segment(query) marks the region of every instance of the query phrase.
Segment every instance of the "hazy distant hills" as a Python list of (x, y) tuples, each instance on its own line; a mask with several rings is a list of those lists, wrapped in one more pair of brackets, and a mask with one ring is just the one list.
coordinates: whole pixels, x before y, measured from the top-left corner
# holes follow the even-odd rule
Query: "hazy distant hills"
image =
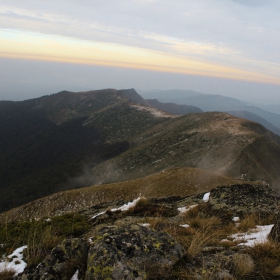
[[(161, 90), (145, 91), (137, 90), (145, 99), (151, 98), (155, 98), (163, 102), (174, 102), (180, 104), (184, 104), (198, 107), (204, 111), (216, 111), (223, 112), (244, 111), (243, 115), (244, 119), (248, 117), (249, 120), (257, 121), (258, 118), (253, 116), (252, 113), (263, 119), (267, 122), (262, 121), (262, 125), (276, 133), (280, 136), (278, 129), (280, 129), (280, 114), (273, 113), (236, 99), (220, 95), (205, 94), (188, 90)], [(275, 113), (279, 107), (275, 105), (267, 108), (273, 108)], [(250, 112), (251, 114), (244, 112)]]
[(148, 99), (157, 99), (163, 102), (174, 102), (178, 104), (186, 104), (186, 98), (194, 97), (202, 95), (208, 95), (202, 93), (196, 92), (192, 90), (182, 90), (178, 89), (166, 90), (144, 90), (136, 89), (136, 90), (143, 98)]
[(280, 105), (276, 104), (266, 105), (262, 105), (258, 104), (257, 107), (259, 107), (263, 109), (264, 110), (274, 113), (279, 114), (280, 112)]
[(180, 115), (194, 113), (202, 113), (203, 111), (199, 108), (195, 106), (183, 105), (179, 105), (175, 103), (169, 102), (164, 103), (159, 101), (156, 99), (146, 99), (146, 101), (149, 105), (150, 106), (161, 110), (166, 111), (173, 114)]
[[(236, 177), (245, 173), (253, 179), (264, 179), (276, 185), (279, 176), (280, 162), (280, 138), (256, 123), (236, 118), (225, 113), (201, 113), (201, 110), (191, 107), (145, 100), (133, 90), (120, 90), (109, 89), (104, 90), (74, 93), (65, 91), (52, 95), (20, 102), (0, 102), (0, 181), (1, 195), (0, 199), (1, 211), (61, 190), (98, 184), (139, 178), (174, 167), (191, 167), (207, 169), (221, 175)], [(197, 109), (200, 113), (177, 116), (166, 112), (172, 108), (178, 110)], [(165, 112), (153, 107), (152, 105), (163, 108)]]
[(126, 97), (135, 102), (143, 105), (159, 109), (163, 111), (170, 112), (168, 113), (179, 115), (184, 114), (195, 113), (199, 113), (203, 112), (201, 109), (195, 106), (184, 105), (180, 105), (175, 103), (169, 102), (161, 102), (156, 99), (145, 99), (135, 91), (129, 90), (124, 90), (122, 91), (126, 96)]
[(232, 115), (237, 117), (242, 118), (256, 122), (262, 125), (274, 133), (280, 135), (280, 129), (268, 122), (266, 119), (262, 118), (255, 114), (250, 112), (244, 111), (228, 111), (228, 113)]
[(237, 106), (245, 106), (248, 104), (241, 101), (233, 98), (227, 97), (221, 95), (205, 94), (189, 90), (178, 90), (165, 90), (145, 91), (137, 90), (145, 99), (149, 99), (153, 98), (157, 99), (162, 102), (173, 102), (179, 104), (183, 104), (187, 105), (196, 106), (205, 111), (224, 111)]

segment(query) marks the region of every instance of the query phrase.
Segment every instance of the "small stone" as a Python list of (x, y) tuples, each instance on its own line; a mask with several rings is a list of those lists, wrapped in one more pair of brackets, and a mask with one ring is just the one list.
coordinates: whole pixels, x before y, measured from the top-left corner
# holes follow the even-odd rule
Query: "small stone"
[(228, 271), (225, 270), (220, 272), (217, 274), (217, 279), (222, 280), (229, 280), (233, 279), (231, 280), (235, 279), (233, 277)]

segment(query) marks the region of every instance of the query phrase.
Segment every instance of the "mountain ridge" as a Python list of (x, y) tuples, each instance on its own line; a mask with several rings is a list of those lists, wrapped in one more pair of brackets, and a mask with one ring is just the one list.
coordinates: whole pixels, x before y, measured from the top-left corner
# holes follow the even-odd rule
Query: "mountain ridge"
[[(145, 98), (155, 98), (160, 101), (167, 102), (174, 102), (180, 104), (185, 104), (200, 107), (204, 112), (213, 111), (218, 111), (225, 112), (229, 113), (235, 111), (246, 111), (254, 114), (261, 118), (265, 119), (267, 121), (262, 123), (266, 128), (271, 129), (279, 135), (280, 123), (280, 115), (274, 112), (266, 111), (265, 106), (257, 107), (257, 105), (236, 99), (234, 98), (216, 94), (207, 94), (186, 90), (165, 90), (147, 91), (143, 91), (139, 90), (140, 94), (141, 92)], [(258, 118), (252, 116), (247, 114), (246, 116), (248, 120), (257, 120)], [(272, 127), (274, 125), (276, 129)]]
[[(277, 169), (280, 165), (279, 158), (279, 138), (260, 125), (233, 117), (226, 113), (196, 113), (178, 116), (130, 100), (127, 95), (143, 100), (133, 89), (123, 90), (106, 89), (102, 90), (76, 93), (64, 91), (49, 96), (20, 102), (0, 102), (0, 126), (2, 133), (0, 139), (0, 186), (2, 195), (0, 199), (1, 211), (8, 209), (46, 195), (62, 190), (118, 181), (124, 181), (150, 175), (172, 167), (194, 167), (214, 170), (228, 176), (237, 177), (244, 173), (253, 179), (266, 180), (277, 188)], [(254, 148), (245, 149), (250, 143), (261, 152), (259, 157), (254, 156)], [(246, 167), (250, 164), (250, 157), (254, 159), (255, 169)], [(254, 142), (262, 136), (262, 140)]]

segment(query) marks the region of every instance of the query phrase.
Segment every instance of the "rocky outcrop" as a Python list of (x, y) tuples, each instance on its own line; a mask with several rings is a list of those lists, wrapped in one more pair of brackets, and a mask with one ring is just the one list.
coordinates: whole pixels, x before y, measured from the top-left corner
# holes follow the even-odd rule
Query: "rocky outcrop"
[(269, 239), (276, 243), (280, 243), (280, 217), (279, 214), (276, 222), (272, 228), (268, 236)]
[(69, 280), (78, 268), (81, 273), (85, 272), (86, 267), (86, 263), (88, 251), (88, 244), (82, 239), (76, 238), (71, 239), (67, 239), (65, 240), (55, 248), (52, 251), (45, 259), (42, 263), (40, 263), (32, 272), (32, 268), (27, 268), (24, 273), (15, 279), (22, 280), (34, 280), (41, 279), (50, 280), (54, 279)]
[(266, 184), (241, 184), (237, 185), (223, 186), (215, 188), (211, 192), (209, 204), (210, 202), (212, 209), (219, 210), (229, 210), (241, 215), (246, 214), (254, 213), (267, 214), (277, 213), (279, 210), (279, 198), (271, 188)]
[(99, 230), (98, 234), (93, 238), (91, 247), (89, 251), (88, 265), (86, 275), (86, 279), (105, 279), (108, 277), (115, 279), (146, 279), (149, 271), (150, 264), (157, 265), (163, 269), (169, 269), (185, 256), (185, 252), (182, 246), (167, 234), (161, 231), (157, 232), (142, 226), (136, 225), (121, 227), (105, 227)]
[[(219, 232), (219, 228), (230, 227), (234, 233), (237, 225), (232, 218), (238, 216), (242, 220), (246, 214), (263, 214), (266, 221), (266, 214), (273, 214), (272, 217), (277, 217), (279, 198), (269, 186), (261, 183), (223, 186), (211, 190), (209, 202), (204, 199), (205, 193), (198, 194), (186, 197), (175, 196), (158, 198), (140, 199), (128, 209), (121, 210), (127, 201), (117, 200), (110, 203), (101, 203), (84, 210), (83, 213), (88, 219), (91, 229), (79, 238), (66, 239), (53, 250), (38, 267), (27, 267), (24, 272), (15, 279), (20, 280), (49, 280), (56, 279), (69, 280), (75, 273), (79, 280), (127, 279), (125, 280), (178, 279), (247, 279), (247, 274), (251, 277), (258, 275), (255, 270), (258, 270), (246, 246), (241, 246), (231, 239), (221, 241), (220, 235), (225, 233)], [(275, 242), (280, 243), (280, 217), (271, 231), (269, 238)], [(199, 205), (193, 212), (183, 214), (180, 208), (189, 208), (194, 205)], [(209, 234), (211, 241), (208, 242), (208, 237), (203, 234)], [(208, 222), (214, 223), (207, 226)], [(199, 241), (205, 237), (205, 241)], [(166, 233), (170, 233), (172, 237)]]
[(178, 262), (183, 259), (186, 254), (182, 246), (166, 233), (159, 231), (155, 231), (139, 225), (132, 224), (118, 227), (116, 226), (107, 226), (103, 227), (99, 230), (90, 238), (90, 242), (87, 242), (83, 239), (69, 239), (65, 240), (53, 250), (45, 259), (45, 260), (34, 269), (29, 268), (21, 275), (17, 277), (17, 280), (31, 280), (44, 279), (49, 280), (56, 279), (69, 280), (78, 269), (79, 271), (79, 279), (84, 279), (89, 280), (93, 279), (97, 280), (106, 279), (139, 279), (147, 279), (151, 274), (155, 273), (154, 268), (157, 267), (157, 271), (169, 271)]

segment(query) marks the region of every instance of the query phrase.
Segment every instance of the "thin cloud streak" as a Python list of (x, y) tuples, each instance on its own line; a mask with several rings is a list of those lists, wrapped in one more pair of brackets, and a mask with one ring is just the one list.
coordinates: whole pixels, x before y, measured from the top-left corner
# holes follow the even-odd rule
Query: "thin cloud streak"
[(66, 62), (108, 66), (114, 66), (176, 73), (180, 73), (213, 77), (218, 77), (251, 81), (260, 81), (265, 83), (280, 84), (279, 79), (272, 76), (242, 70), (242, 69), (227, 67), (219, 64), (205, 62), (205, 61), (172, 54), (115, 44), (111, 44), (99, 42), (93, 42), (77, 40), (70, 38), (64, 38), (60, 36), (48, 36), (35, 33), (10, 32), (2, 31), (0, 36), (8, 39), (4, 40), (0, 40), (0, 56), (4, 57), (15, 58), (36, 59), (40, 60)]

